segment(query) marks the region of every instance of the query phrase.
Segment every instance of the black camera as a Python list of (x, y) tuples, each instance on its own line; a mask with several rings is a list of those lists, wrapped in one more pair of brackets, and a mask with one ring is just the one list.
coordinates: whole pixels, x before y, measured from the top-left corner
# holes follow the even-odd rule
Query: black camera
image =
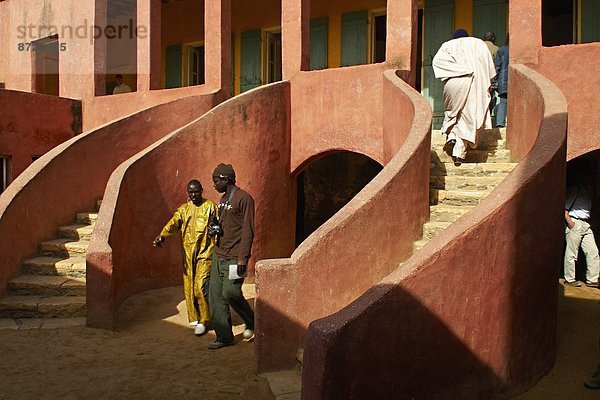
[(213, 221), (213, 222), (209, 224), (207, 229), (207, 233), (209, 237), (215, 237), (222, 236), (223, 232), (222, 228), (219, 222), (215, 221)]

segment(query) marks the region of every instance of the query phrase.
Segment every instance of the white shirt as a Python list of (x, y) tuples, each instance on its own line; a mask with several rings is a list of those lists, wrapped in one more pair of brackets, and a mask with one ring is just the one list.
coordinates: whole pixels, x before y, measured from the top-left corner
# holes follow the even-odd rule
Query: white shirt
[(114, 94), (118, 94), (127, 93), (131, 92), (131, 88), (126, 84), (125, 83), (121, 83), (114, 88), (113, 93)]

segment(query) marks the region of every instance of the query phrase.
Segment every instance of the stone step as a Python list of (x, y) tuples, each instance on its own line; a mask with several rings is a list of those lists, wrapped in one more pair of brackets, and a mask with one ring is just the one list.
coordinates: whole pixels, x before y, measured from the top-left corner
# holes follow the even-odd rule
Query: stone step
[(469, 211), (475, 207), (473, 206), (461, 206), (443, 205), (435, 205), (430, 207), (430, 222), (453, 222)]
[(495, 176), (491, 177), (484, 176), (480, 177), (460, 176), (430, 176), (430, 188), (433, 189), (460, 190), (478, 190), (482, 191), (491, 190), (503, 181), (504, 177)]
[(445, 229), (453, 223), (451, 222), (445, 222), (429, 221), (423, 225), (423, 239), (432, 239)]
[[(506, 149), (506, 128), (493, 128), (495, 129), (483, 130), (478, 131), (478, 148), (483, 149), (491, 149), (493, 148)], [(433, 130), (431, 138), (432, 147), (443, 147), (446, 141), (446, 135), (442, 134), (440, 130)]]
[(64, 296), (54, 297), (32, 296), (8, 296), (0, 299), (0, 318), (63, 318), (84, 317), (86, 314), (86, 300), (85, 296)]
[(423, 248), (429, 240), (430, 239), (420, 239), (422, 240), (416, 241), (413, 244), (413, 251), (415, 252)]
[[(503, 149), (490, 149), (486, 150), (478, 149), (469, 149), (467, 152), (466, 158), (464, 163), (511, 163), (511, 158), (510, 151)], [(447, 163), (452, 163), (453, 161), (451, 155), (447, 154), (442, 148), (438, 148), (432, 151), (431, 156), (434, 163), (442, 162)]]
[(95, 223), (98, 217), (98, 213), (96, 212), (83, 212), (77, 214), (77, 223), (80, 224), (91, 224)]
[(430, 172), (431, 176), (496, 176), (505, 177), (519, 164), (515, 163), (464, 163), (459, 166), (455, 166), (453, 163), (445, 163), (439, 162), (437, 163), (431, 163)]
[(95, 225), (85, 224), (76, 224), (72, 225), (59, 227), (59, 235), (64, 238), (77, 239), (75, 240), (81, 239), (90, 240)]
[(83, 240), (75, 241), (69, 238), (60, 238), (42, 242), (40, 246), (43, 253), (47, 255), (55, 255), (53, 254), (84, 257), (87, 249), (90, 243), (90, 240)]
[(447, 190), (430, 189), (430, 205), (445, 204), (443, 205), (469, 206), (473, 206), (478, 204), (489, 195), (490, 191), (469, 191)]
[(85, 257), (81, 256), (77, 257), (64, 257), (62, 258), (46, 256), (41, 256), (24, 261), (23, 270), (24, 274), (45, 275), (55, 275), (79, 278), (84, 278), (86, 275), (86, 264)]
[(50, 296), (86, 296), (86, 282), (85, 278), (73, 278), (65, 276), (39, 275), (23, 275), (10, 281), (9, 286), (10, 293), (14, 295), (27, 295)]

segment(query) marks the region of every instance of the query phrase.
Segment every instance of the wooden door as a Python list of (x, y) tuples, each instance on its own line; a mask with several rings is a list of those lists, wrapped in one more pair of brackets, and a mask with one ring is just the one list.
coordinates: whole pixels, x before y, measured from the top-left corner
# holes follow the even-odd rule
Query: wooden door
[(341, 38), (341, 66), (347, 66), (367, 64), (367, 35), (368, 11), (360, 11), (344, 14), (342, 15)]
[(600, 0), (581, 0), (581, 43), (587, 43), (600, 41)]
[(507, 17), (507, 0), (474, 0), (473, 5), (473, 36), (482, 39), (485, 33), (489, 31), (495, 32), (496, 40), (496, 45), (500, 47), (504, 45), (506, 33)]
[(181, 44), (166, 46), (166, 88), (176, 88), (182, 86), (182, 46)]
[(318, 70), (327, 68), (328, 64), (328, 20), (327, 16), (322, 18), (314, 19), (310, 21), (310, 70)]
[(261, 85), (261, 30), (250, 31), (242, 32), (241, 37), (241, 51), (240, 92), (244, 92)]
[(433, 75), (432, 60), (442, 44), (446, 41), (451, 39), (454, 29), (454, 4), (453, 0), (427, 0), (427, 7), (424, 11), (424, 30), (423, 71), (422, 94), (428, 101), (433, 111), (433, 125), (434, 129), (439, 129), (443, 121), (444, 112), (443, 95), (443, 83)]

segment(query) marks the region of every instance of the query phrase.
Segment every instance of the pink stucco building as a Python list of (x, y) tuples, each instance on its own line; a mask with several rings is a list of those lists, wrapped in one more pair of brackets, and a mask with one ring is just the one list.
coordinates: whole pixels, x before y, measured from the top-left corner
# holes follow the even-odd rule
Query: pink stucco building
[[(153, 254), (149, 244), (183, 197), (186, 181), (197, 177), (207, 182), (216, 163), (231, 162), (239, 173), (239, 184), (256, 197), (256, 229), (251, 270), (257, 286), (256, 370), (271, 371), (294, 367), (299, 349), (303, 350), (303, 398), (505, 398), (527, 390), (552, 368), (555, 353), (556, 287), (561, 260), (566, 163), (583, 157), (598, 169), (600, 101), (594, 90), (600, 83), (593, 64), (600, 51), (600, 5), (593, 1), (517, 0), (89, 0), (0, 0), (0, 157), (4, 190), (0, 197), (0, 296), (29, 305), (18, 293), (18, 284), (33, 270), (78, 270), (81, 276), (67, 274), (82, 291), (70, 309), (86, 316), (89, 326), (111, 328), (115, 311), (126, 297), (151, 289), (180, 284), (180, 254), (175, 245)], [(477, 37), (492, 29), (502, 45), (505, 32), (510, 32), (509, 112), (506, 144), (511, 172), (479, 203), (418, 250), (414, 245), (430, 220), (432, 148), (440, 118), (441, 86), (431, 73), (431, 55), (461, 26)], [(93, 221), (93, 233), (75, 227), (77, 238), (48, 240), (85, 210)], [(53, 308), (39, 299), (23, 315)], [(11, 317), (10, 300), (0, 304), (0, 315)], [(126, 89), (115, 95), (116, 76), (121, 74)], [(41, 203), (38, 193), (53, 191)], [(217, 193), (207, 190), (205, 195), (216, 201)], [(47, 254), (55, 244), (59, 255)]]

